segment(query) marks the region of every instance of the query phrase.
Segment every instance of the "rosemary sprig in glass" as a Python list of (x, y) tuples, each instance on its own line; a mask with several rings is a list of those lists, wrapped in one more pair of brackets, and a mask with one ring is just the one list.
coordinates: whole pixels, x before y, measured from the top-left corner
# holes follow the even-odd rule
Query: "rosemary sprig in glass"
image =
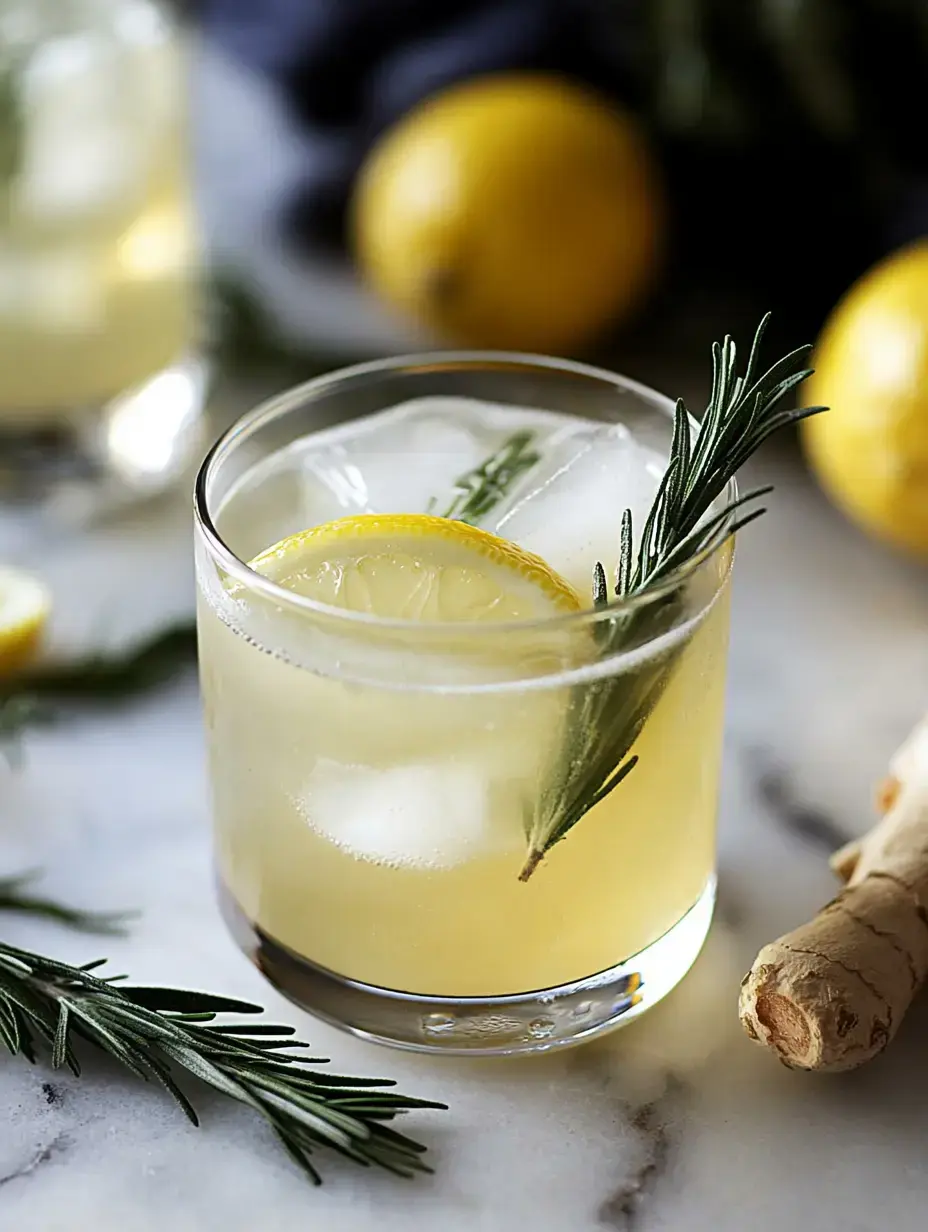
[[(597, 661), (652, 642), (679, 626), (686, 601), (684, 586), (656, 590), (687, 562), (710, 547), (717, 547), (766, 510), (746, 507), (772, 489), (758, 488), (715, 508), (736, 473), (774, 431), (827, 408), (778, 409), (784, 398), (813, 371), (803, 365), (810, 347), (799, 347), (759, 375), (759, 352), (769, 313), (758, 326), (743, 376), (736, 374), (736, 346), (729, 336), (712, 347), (713, 376), (711, 394), (701, 425), (695, 434), (683, 399), (677, 401), (668, 464), (641, 532), (636, 552), (632, 511), (626, 508), (619, 530), (619, 554), (611, 588), (602, 561), (593, 566), (592, 607), (611, 613), (594, 625)], [(634, 768), (638, 758), (630, 752), (673, 673), (682, 648), (679, 644), (651, 656), (632, 670), (576, 686), (572, 694), (562, 751), (531, 809), (527, 826), (528, 851), (519, 879), (528, 881), (548, 851), (590, 810), (612, 792)], [(498, 482), (512, 471), (511, 442), (457, 482), (457, 496), (446, 516), (480, 518), (496, 505), (513, 481)], [(532, 437), (523, 433), (518, 448), (527, 450)]]
[(518, 480), (540, 460), (540, 454), (531, 447), (535, 434), (530, 430), (522, 430), (511, 435), (498, 450), (477, 467), (459, 477), (453, 487), (453, 497), (441, 516), (475, 525), (506, 496)]
[(77, 1076), (81, 1071), (74, 1044), (79, 1037), (107, 1053), (142, 1080), (156, 1080), (168, 1090), (194, 1125), (199, 1124), (195, 1109), (175, 1078), (178, 1068), (252, 1108), (269, 1122), (286, 1151), (316, 1185), (322, 1181), (311, 1157), (318, 1147), (327, 1147), (364, 1166), (376, 1165), (404, 1177), (430, 1170), (421, 1157), (425, 1147), (385, 1124), (410, 1109), (445, 1107), (389, 1091), (390, 1080), (338, 1076), (308, 1067), (326, 1062), (288, 1050), (307, 1047), (293, 1038), (294, 1028), (272, 1023), (216, 1022), (217, 1015), (262, 1013), (261, 1006), (231, 998), (181, 989), (115, 985), (120, 976), (104, 977), (92, 974), (106, 962), (102, 959), (77, 967), (0, 942), (0, 1039), (11, 1053), (35, 1062), (38, 1043), (50, 1050), (53, 1067), (68, 1066)]
[[(639, 598), (642, 602), (616, 606), (615, 613), (595, 624), (599, 660), (651, 642), (678, 626), (686, 602), (683, 584), (647, 601), (648, 593), (704, 550), (717, 547), (766, 511), (761, 507), (745, 508), (772, 488), (755, 489), (713, 508), (739, 469), (774, 431), (827, 408), (778, 409), (784, 398), (813, 372), (803, 365), (811, 347), (799, 347), (759, 375), (759, 352), (769, 313), (757, 328), (744, 375), (736, 374), (736, 347), (730, 336), (712, 347), (713, 377), (709, 402), (699, 430), (694, 435), (684, 400), (677, 399), (668, 464), (642, 529), (637, 552), (631, 509), (623, 513), (612, 593), (621, 602)], [(591, 809), (613, 791), (636, 766), (637, 756), (628, 756), (673, 673), (682, 648), (679, 643), (629, 671), (576, 687), (561, 758), (540, 794), (528, 830), (528, 853), (519, 878), (527, 881), (546, 854)], [(612, 598), (602, 562), (596, 562), (593, 573), (593, 606), (608, 612)]]

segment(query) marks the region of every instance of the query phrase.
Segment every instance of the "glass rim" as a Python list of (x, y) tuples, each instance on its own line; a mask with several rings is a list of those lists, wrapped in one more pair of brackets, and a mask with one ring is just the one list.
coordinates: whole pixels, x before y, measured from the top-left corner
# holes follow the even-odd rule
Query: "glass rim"
[[(416, 634), (421, 637), (453, 634), (484, 639), (509, 632), (547, 630), (589, 624), (634, 611), (679, 588), (725, 545), (735, 513), (729, 513), (703, 548), (644, 591), (630, 597), (611, 597), (606, 605), (525, 620), (483, 623), (431, 622), (386, 618), (336, 607), (296, 593), (257, 572), (226, 544), (215, 525), (206, 490), (214, 468), (235, 448), (268, 423), (348, 381), (388, 375), (399, 370), (508, 366), (567, 373), (594, 380), (639, 398), (671, 421), (676, 407), (675, 400), (645, 384), (615, 372), (578, 361), (531, 353), (487, 350), (446, 350), (389, 356), (342, 367), (318, 375), (267, 398), (242, 415), (222, 433), (207, 452), (195, 477), (193, 500), (195, 524), (214, 560), (241, 585), (280, 606), (355, 628)], [(731, 478), (723, 494), (727, 505), (737, 498), (737, 481)], [(701, 424), (687, 411), (695, 440)]]

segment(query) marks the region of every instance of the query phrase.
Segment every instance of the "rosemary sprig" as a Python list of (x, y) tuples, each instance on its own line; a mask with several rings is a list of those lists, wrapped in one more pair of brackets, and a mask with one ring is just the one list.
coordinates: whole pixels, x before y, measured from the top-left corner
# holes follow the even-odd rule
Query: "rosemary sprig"
[(196, 628), (193, 621), (182, 621), (168, 626), (125, 651), (95, 653), (74, 661), (40, 662), (29, 672), (0, 683), (0, 700), (11, 697), (48, 698), (59, 700), (91, 701), (126, 698), (164, 682), (182, 668), (194, 664), (196, 653)]
[(477, 467), (460, 476), (454, 483), (452, 500), (441, 516), (476, 524), (507, 495), (520, 477), (538, 463), (541, 454), (532, 447), (535, 434), (530, 430), (522, 430), (511, 435), (500, 448)]
[[(767, 313), (757, 329), (744, 376), (737, 376), (735, 344), (729, 336), (712, 347), (713, 377), (711, 394), (700, 429), (694, 438), (684, 400), (677, 400), (668, 464), (643, 527), (636, 555), (632, 513), (627, 508), (622, 518), (613, 592), (618, 599), (641, 597), (642, 602), (596, 624), (599, 659), (655, 640), (678, 625), (685, 598), (684, 584), (647, 602), (648, 592), (705, 549), (720, 544), (766, 511), (755, 507), (744, 513), (744, 507), (772, 489), (756, 489), (716, 510), (712, 508), (742, 465), (774, 431), (827, 408), (777, 409), (782, 400), (813, 371), (802, 365), (810, 347), (798, 348), (758, 376), (759, 350), (769, 317)], [(534, 807), (528, 826), (528, 851), (519, 879), (527, 881), (551, 847), (563, 838), (586, 813), (610, 794), (633, 770), (638, 758), (629, 755), (667, 684), (679, 659), (680, 647), (652, 657), (632, 671), (575, 687), (562, 754)], [(609, 609), (610, 595), (603, 564), (597, 561), (593, 576), (593, 601), (595, 608)]]
[(0, 754), (10, 760), (18, 757), (18, 741), (26, 729), (55, 718), (54, 702), (91, 703), (116, 702), (157, 686), (196, 661), (196, 630), (193, 622), (184, 621), (169, 626), (125, 652), (92, 654), (76, 661), (41, 662), (32, 670), (0, 682)]
[(216, 1022), (217, 1015), (262, 1013), (261, 1007), (232, 998), (180, 989), (114, 985), (119, 976), (105, 978), (93, 974), (106, 960), (94, 961), (79, 967), (0, 943), (0, 1038), (11, 1053), (35, 1062), (38, 1043), (48, 1048), (54, 1068), (66, 1065), (77, 1075), (81, 1072), (74, 1044), (79, 1037), (112, 1056), (136, 1076), (163, 1084), (195, 1126), (199, 1120), (190, 1099), (176, 1083), (175, 1070), (181, 1069), (261, 1114), (270, 1124), (287, 1152), (316, 1185), (322, 1181), (311, 1157), (318, 1147), (327, 1147), (364, 1166), (376, 1165), (404, 1177), (430, 1170), (421, 1157), (425, 1147), (384, 1124), (409, 1109), (445, 1107), (434, 1102), (410, 1098), (385, 1089), (394, 1085), (388, 1080), (338, 1076), (308, 1068), (326, 1061), (287, 1051), (307, 1047), (293, 1038), (293, 1027), (269, 1023)]
[(0, 879), (0, 911), (7, 911), (43, 917), (77, 930), (97, 934), (121, 935), (133, 913), (87, 911), (70, 907), (53, 900), (31, 893), (29, 888), (39, 875), (35, 869)]

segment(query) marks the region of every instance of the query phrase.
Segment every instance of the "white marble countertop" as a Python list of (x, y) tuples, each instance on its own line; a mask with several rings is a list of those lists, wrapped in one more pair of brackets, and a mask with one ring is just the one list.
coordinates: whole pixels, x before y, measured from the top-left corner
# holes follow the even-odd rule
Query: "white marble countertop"
[[(10, 916), (1, 921), (7, 940), (79, 961), (107, 953), (139, 982), (185, 983), (262, 1001), (276, 1017), (292, 1022), (343, 1072), (388, 1073), (409, 1093), (447, 1100), (451, 1111), (416, 1114), (408, 1128), (429, 1143), (435, 1176), (407, 1183), (325, 1158), (325, 1187), (311, 1190), (250, 1112), (206, 1091), (195, 1092), (204, 1125), (194, 1130), (164, 1095), (91, 1056), (80, 1079), (0, 1056), (0, 1228), (26, 1232), (111, 1228), (126, 1232), (233, 1232), (294, 1227), (331, 1232), (499, 1232), (512, 1226), (540, 1231), (769, 1232), (789, 1226), (807, 1232), (914, 1232), (925, 1227), (928, 1203), (928, 1003), (917, 1008), (887, 1055), (856, 1075), (820, 1078), (785, 1071), (743, 1036), (736, 1020), (737, 983), (761, 944), (812, 913), (833, 891), (825, 857), (831, 845), (869, 825), (871, 784), (928, 700), (928, 574), (867, 543), (824, 503), (789, 444), (769, 453), (760, 469), (778, 485), (771, 514), (744, 536), (738, 559), (721, 829), (720, 908), (706, 951), (680, 989), (647, 1017), (601, 1043), (547, 1059), (483, 1062), (413, 1057), (357, 1042), (307, 1018), (268, 988), (228, 939), (213, 903), (202, 745), (194, 675), (119, 710), (72, 719), (28, 738), (26, 767), (16, 779), (0, 769), (0, 868), (42, 864), (48, 891), (77, 903), (143, 911), (128, 939), (105, 942)], [(49, 542), (39, 556), (55, 587), (61, 621), (71, 640), (125, 637), (189, 607), (190, 583), (186, 501), (157, 522), (143, 514), (82, 540)], [(37, 556), (15, 526), (2, 526), (1, 554)]]

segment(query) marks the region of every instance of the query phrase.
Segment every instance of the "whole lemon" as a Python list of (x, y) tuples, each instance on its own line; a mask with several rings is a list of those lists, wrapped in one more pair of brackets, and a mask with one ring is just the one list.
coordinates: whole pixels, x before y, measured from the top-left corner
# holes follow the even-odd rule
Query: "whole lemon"
[(356, 258), (373, 287), (384, 299), (450, 339), (474, 345), (557, 352), (582, 347), (609, 324), (630, 314), (644, 298), (655, 277), (664, 231), (663, 197), (646, 141), (633, 119), (578, 85), (550, 76), (506, 74), (477, 79), (451, 88), (419, 105), (383, 136), (360, 173), (352, 205)]
[(815, 351), (815, 373), (805, 390), (813, 402), (827, 404), (831, 410), (802, 422), (803, 441), (810, 463), (834, 502), (865, 529), (895, 545), (928, 556), (928, 242), (919, 242), (883, 260), (851, 288), (829, 318)]

